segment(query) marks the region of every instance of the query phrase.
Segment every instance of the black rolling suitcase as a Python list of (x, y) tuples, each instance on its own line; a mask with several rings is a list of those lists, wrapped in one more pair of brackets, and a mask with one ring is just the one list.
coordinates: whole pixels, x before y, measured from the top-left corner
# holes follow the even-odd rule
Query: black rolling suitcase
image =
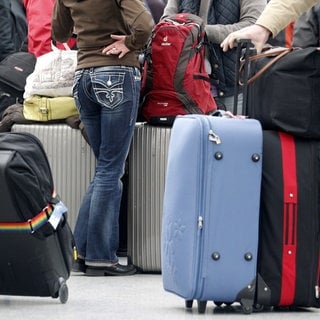
[(67, 221), (67, 209), (55, 194), (51, 170), (46, 155), (40, 142), (36, 137), (30, 134), (16, 133), (0, 133), (0, 249), (1, 253), (0, 266), (0, 295), (37, 296), (59, 298), (63, 304), (68, 300), (68, 288), (66, 282), (70, 275), (74, 246), (73, 237)]
[(303, 139), (281, 132), (264, 130), (263, 135), (263, 145), (262, 182), (260, 212), (260, 221), (258, 259), (257, 266), (258, 274), (256, 302), (258, 306), (303, 307), (320, 307), (319, 285), (320, 273), (320, 217), (319, 213), (320, 207), (320, 141)]

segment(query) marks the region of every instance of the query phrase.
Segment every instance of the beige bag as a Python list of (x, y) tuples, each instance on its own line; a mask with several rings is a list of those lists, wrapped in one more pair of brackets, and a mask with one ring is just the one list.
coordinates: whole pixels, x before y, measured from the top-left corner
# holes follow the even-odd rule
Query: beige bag
[(24, 94), (25, 99), (33, 95), (39, 95), (52, 97), (63, 96), (72, 96), (72, 89), (74, 76), (77, 63), (77, 50), (60, 50), (52, 46), (53, 50), (43, 55), (38, 57), (35, 66), (34, 71), (27, 77)]
[(40, 121), (44, 121), (64, 119), (78, 114), (78, 111), (76, 107), (75, 102), (73, 97), (50, 97), (34, 95), (24, 100), (23, 105), (23, 113), (25, 118), (29, 120)]

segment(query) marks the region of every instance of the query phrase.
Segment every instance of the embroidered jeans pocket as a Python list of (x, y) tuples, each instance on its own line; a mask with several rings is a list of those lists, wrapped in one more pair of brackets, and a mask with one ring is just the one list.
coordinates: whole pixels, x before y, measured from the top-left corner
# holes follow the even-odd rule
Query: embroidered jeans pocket
[(92, 80), (92, 86), (98, 102), (102, 105), (110, 109), (114, 109), (120, 104), (122, 103), (124, 96), (124, 87), (125, 73), (120, 72), (100, 71), (102, 72), (97, 72), (95, 76)]

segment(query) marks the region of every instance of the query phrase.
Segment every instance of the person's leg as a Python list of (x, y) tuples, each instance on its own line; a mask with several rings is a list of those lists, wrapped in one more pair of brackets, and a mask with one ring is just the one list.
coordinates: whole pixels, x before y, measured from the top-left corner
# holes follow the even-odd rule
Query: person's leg
[[(140, 74), (138, 70), (130, 67), (105, 67), (93, 69), (88, 73), (92, 82), (84, 86), (83, 93), (80, 84), (78, 95), (80, 99), (80, 115), (97, 159), (96, 173), (93, 182), (86, 195), (80, 210), (75, 232), (76, 242), (83, 246), (86, 240), (85, 261), (88, 266), (103, 268), (108, 271), (110, 266), (118, 262), (116, 252), (118, 248), (119, 236), (118, 219), (121, 199), (122, 187), (121, 178), (123, 174), (125, 161), (127, 157), (134, 130), (134, 126), (138, 108), (140, 85)], [(90, 102), (100, 106), (100, 126), (96, 122), (96, 114), (93, 107), (89, 108)], [(82, 94), (89, 97), (91, 101), (81, 100)], [(85, 229), (87, 229), (86, 239), (84, 241)], [(122, 270), (117, 270), (117, 271), (120, 275)], [(81, 240), (78, 239), (81, 232)], [(81, 247), (79, 251), (82, 257)], [(78, 235), (78, 230), (82, 230)]]
[[(87, 134), (90, 145), (97, 159), (99, 155), (100, 137), (100, 123), (101, 125), (100, 116), (101, 106), (97, 104), (90, 97), (88, 90), (91, 86), (91, 78), (88, 70), (76, 71), (73, 92), (78, 110), (79, 108), (80, 118), (82, 113), (87, 114), (89, 109), (91, 116), (89, 121), (87, 121), (87, 125), (86, 132), (89, 128), (90, 135)], [(93, 190), (93, 182), (91, 182), (82, 200), (77, 219), (74, 231), (74, 236), (77, 248), (79, 261), (79, 265), (76, 266), (75, 271), (84, 271), (84, 261), (86, 254), (88, 225), (91, 202), (91, 198)], [(95, 128), (98, 130), (91, 130)]]

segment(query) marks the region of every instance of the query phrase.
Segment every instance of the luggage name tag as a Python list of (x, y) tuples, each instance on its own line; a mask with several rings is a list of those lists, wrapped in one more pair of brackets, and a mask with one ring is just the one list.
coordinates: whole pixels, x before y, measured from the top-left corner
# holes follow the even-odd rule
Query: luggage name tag
[(67, 208), (60, 200), (56, 205), (55, 203), (54, 209), (48, 221), (52, 226), (56, 231), (56, 229), (57, 227), (62, 218), (63, 214), (67, 212)]

